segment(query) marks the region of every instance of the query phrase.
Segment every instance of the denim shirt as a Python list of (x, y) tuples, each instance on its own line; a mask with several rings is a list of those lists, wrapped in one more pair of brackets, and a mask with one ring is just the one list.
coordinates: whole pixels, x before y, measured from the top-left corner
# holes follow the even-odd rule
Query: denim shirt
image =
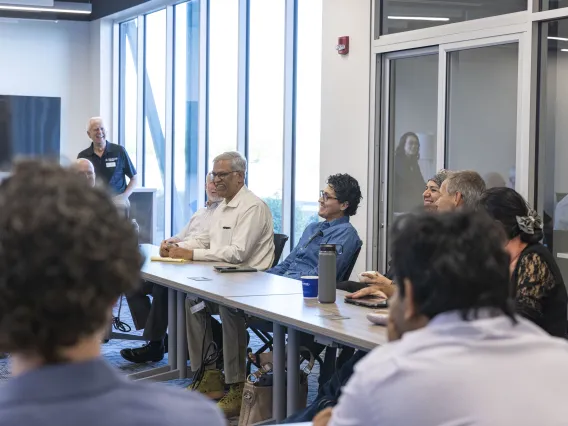
[(291, 253), (283, 262), (266, 272), (294, 279), (299, 279), (303, 276), (318, 276), (318, 264), (320, 244), (333, 244), (337, 245), (337, 281), (342, 280), (343, 276), (346, 272), (352, 261), (356, 251), (362, 246), (362, 242), (359, 237), (354, 227), (350, 224), (348, 215), (329, 222), (319, 222), (308, 225), (298, 243)]

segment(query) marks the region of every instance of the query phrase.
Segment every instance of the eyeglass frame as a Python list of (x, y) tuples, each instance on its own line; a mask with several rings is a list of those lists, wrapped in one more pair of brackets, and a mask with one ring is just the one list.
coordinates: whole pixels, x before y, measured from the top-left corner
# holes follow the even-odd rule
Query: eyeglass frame
[(217, 173), (213, 172), (209, 172), (208, 175), (211, 179), (211, 181), (213, 181), (216, 179), (214, 178), (218, 178), (223, 181), (224, 181), (226, 177), (233, 173), (237, 173), (240, 171), (232, 171), (228, 172), (221, 172)]
[(320, 199), (323, 199), (325, 203), (326, 202), (331, 199), (333, 199), (338, 201), (340, 200), (336, 197), (333, 197), (326, 193), (325, 190), (320, 190)]

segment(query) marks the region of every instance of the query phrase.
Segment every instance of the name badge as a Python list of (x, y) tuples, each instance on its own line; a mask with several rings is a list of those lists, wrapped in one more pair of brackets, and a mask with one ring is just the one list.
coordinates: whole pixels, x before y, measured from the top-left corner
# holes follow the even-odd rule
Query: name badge
[(107, 162), (106, 165), (107, 168), (116, 167), (116, 162)]

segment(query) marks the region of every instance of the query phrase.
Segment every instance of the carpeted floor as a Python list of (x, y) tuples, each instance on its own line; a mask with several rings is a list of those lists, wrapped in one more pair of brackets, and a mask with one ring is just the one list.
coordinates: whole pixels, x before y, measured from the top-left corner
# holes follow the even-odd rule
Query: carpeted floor
[[(163, 360), (155, 363), (135, 364), (129, 362), (123, 359), (120, 355), (120, 350), (124, 348), (137, 347), (145, 342), (138, 341), (120, 340), (114, 339), (102, 345), (102, 352), (105, 359), (125, 374), (129, 374), (146, 370), (167, 364), (167, 353)], [(309, 384), (308, 403), (312, 401), (317, 394), (317, 381), (319, 374), (319, 367), (317, 362), (309, 378)], [(120, 317), (123, 322), (129, 325), (133, 330), (129, 333), (141, 335), (143, 330), (137, 331), (134, 328), (130, 312), (124, 299), (122, 306)], [(9, 365), (8, 359), (0, 359), (0, 382), (8, 380), (10, 376)], [(191, 379), (175, 380), (160, 383), (160, 384), (182, 388), (186, 387), (191, 383)], [(253, 334), (251, 334), (250, 346), (254, 351), (262, 346), (262, 342)], [(230, 419), (230, 425), (238, 425), (238, 418), (236, 419)], [(117, 315), (118, 307), (114, 308), (114, 315)]]

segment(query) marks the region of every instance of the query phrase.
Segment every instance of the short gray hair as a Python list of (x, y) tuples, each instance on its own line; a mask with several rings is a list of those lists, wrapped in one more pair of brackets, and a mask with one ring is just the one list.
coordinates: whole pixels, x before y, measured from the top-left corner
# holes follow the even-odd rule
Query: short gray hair
[(90, 131), (91, 124), (94, 122), (96, 122), (100, 121), (103, 125), (104, 128), (104, 119), (101, 117), (91, 117), (88, 121), (86, 126), (86, 130), (89, 131)]
[(220, 161), (227, 160), (231, 160), (231, 167), (232, 171), (243, 172), (245, 176), (247, 172), (247, 161), (243, 155), (238, 152), (234, 151), (228, 151), (230, 152), (225, 152), (219, 155), (214, 158), (213, 163)]
[(454, 195), (459, 192), (462, 196), (465, 207), (471, 209), (477, 209), (480, 199), (486, 188), (485, 182), (477, 172), (470, 170), (466, 170), (462, 171), (454, 172), (449, 173), (445, 181), (446, 183), (447, 191), (450, 195)]

